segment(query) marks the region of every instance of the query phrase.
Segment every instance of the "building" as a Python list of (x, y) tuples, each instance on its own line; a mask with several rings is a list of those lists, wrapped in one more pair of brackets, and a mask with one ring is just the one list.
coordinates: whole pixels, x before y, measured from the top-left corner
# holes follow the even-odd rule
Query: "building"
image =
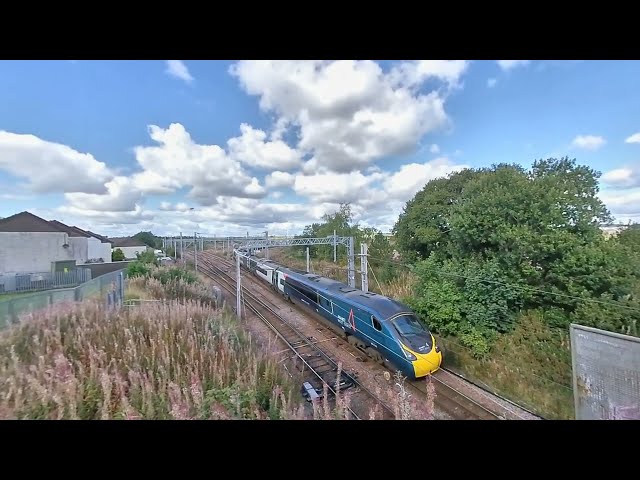
[(610, 238), (616, 236), (621, 232), (627, 229), (630, 225), (620, 224), (612, 224), (610, 225), (604, 225), (600, 226), (601, 231), (606, 238)]
[(111, 262), (111, 243), (107, 241), (105, 242), (86, 231), (74, 226), (69, 226), (56, 220), (49, 222), (62, 231), (66, 232), (69, 236), (69, 242), (73, 245), (76, 259), (78, 264)]
[(77, 233), (82, 238), (86, 238), (87, 249), (86, 256), (86, 260), (82, 263), (107, 263), (111, 262), (111, 251), (112, 241), (105, 237), (89, 231), (86, 231), (75, 226), (70, 227), (55, 220), (51, 222), (53, 223), (61, 228), (65, 228)]
[(31, 273), (41, 273), (55, 271), (67, 271), (79, 265), (97, 261), (111, 262), (111, 250), (109, 241), (103, 237), (104, 241), (95, 235), (76, 227), (71, 227), (55, 220), (49, 221), (25, 211), (0, 220), (0, 274)]
[(138, 253), (142, 254), (148, 250), (153, 250), (149, 247), (143, 242), (134, 238), (130, 237), (124, 237), (114, 238), (116, 237), (109, 239), (112, 243), (112, 252), (119, 248), (124, 254), (126, 260), (136, 259)]
[(58, 271), (75, 267), (76, 259), (80, 255), (67, 232), (63, 231), (48, 221), (25, 211), (4, 219), (0, 220), (0, 273), (4, 274), (27, 273), (36, 273)]

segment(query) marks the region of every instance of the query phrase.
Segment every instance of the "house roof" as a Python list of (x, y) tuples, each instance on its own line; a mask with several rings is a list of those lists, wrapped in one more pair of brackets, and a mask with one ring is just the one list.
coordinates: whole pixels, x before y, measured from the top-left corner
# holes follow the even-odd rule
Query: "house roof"
[(110, 239), (106, 237), (87, 230), (86, 233), (87, 233), (96, 238), (100, 240), (104, 243), (109, 243), (113, 244), (113, 241)]
[(69, 226), (56, 220), (49, 221), (25, 211), (0, 220), (0, 232), (33, 232), (56, 233), (66, 233), (71, 237), (87, 238), (92, 236), (104, 242), (113, 243), (108, 239), (100, 235), (79, 228), (75, 226)]
[(82, 237), (87, 238), (91, 236), (82, 230), (75, 227), (71, 227), (56, 220), (53, 220), (49, 222), (59, 229), (59, 230), (63, 231), (69, 235), (69, 237)]
[(65, 232), (55, 225), (44, 219), (25, 211), (0, 220), (0, 232), (34, 232), (57, 233)]
[(112, 248), (125, 247), (148, 247), (145, 243), (141, 241), (131, 237), (115, 237), (110, 239), (112, 243)]

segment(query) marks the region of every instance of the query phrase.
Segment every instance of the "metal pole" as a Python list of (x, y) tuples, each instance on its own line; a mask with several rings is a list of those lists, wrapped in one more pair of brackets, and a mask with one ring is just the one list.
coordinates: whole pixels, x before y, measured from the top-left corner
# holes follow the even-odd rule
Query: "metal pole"
[(236, 261), (237, 275), (236, 273), (237, 287), (236, 293), (237, 297), (236, 308), (237, 317), (240, 319), (242, 318), (241, 313), (241, 282), (240, 261), (240, 257), (239, 252), (236, 252)]
[(195, 269), (196, 273), (198, 271), (197, 268), (197, 239), (196, 232), (194, 232), (194, 259)]
[(362, 291), (367, 292), (368, 290), (368, 273), (367, 250), (367, 244), (361, 242), (361, 263), (362, 285)]
[(355, 288), (355, 271), (354, 248), (354, 237), (349, 237), (348, 254), (348, 285), (353, 288)]
[(334, 230), (333, 237), (333, 262), (336, 263), (337, 259), (337, 247), (336, 234), (336, 230)]
[(309, 248), (307, 245), (306, 250), (306, 270), (308, 274), (310, 271), (310, 259)]
[[(265, 255), (267, 261), (269, 258), (269, 252), (268, 243), (266, 246)], [(268, 231), (266, 231), (266, 237), (268, 241)]]
[(183, 263), (184, 263), (183, 252), (183, 241), (182, 232), (180, 232), (180, 257)]

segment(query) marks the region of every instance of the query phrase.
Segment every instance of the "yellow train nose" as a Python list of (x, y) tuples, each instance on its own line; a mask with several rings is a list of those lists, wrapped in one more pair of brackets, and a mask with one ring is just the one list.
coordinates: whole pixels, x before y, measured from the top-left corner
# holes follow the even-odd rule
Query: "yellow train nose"
[(442, 352), (436, 352), (434, 347), (428, 354), (421, 355), (416, 353), (417, 360), (412, 361), (416, 378), (424, 377), (424, 376), (432, 374), (440, 368), (442, 361)]

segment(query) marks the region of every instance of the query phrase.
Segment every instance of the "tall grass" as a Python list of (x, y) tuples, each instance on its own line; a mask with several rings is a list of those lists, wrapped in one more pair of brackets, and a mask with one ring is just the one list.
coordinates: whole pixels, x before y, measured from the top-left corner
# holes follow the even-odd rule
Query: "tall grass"
[(521, 315), (513, 332), (499, 336), (493, 346), (488, 359), (480, 360), (472, 357), (470, 350), (460, 345), (455, 337), (438, 338), (445, 349), (445, 365), (487, 385), (500, 394), (517, 402), (546, 418), (553, 419), (574, 419), (574, 403), (572, 386), (570, 341), (568, 332), (564, 334), (555, 332), (549, 329), (535, 312), (529, 312)]
[(234, 318), (190, 299), (184, 302), (174, 301), (110, 311), (97, 303), (60, 306), (40, 312), (0, 337), (0, 417), (25, 419), (188, 419), (233, 418), (296, 418), (301, 416), (299, 408), (291, 399), (295, 388), (275, 361), (259, 351), (237, 326)]
[[(102, 302), (62, 304), (30, 314), (23, 322), (0, 334), (0, 419), (350, 419), (351, 391), (339, 392), (330, 406), (329, 395), (306, 411), (298, 389), (302, 379), (291, 377), (274, 356), (258, 348), (240, 326), (236, 317), (221, 309), (214, 309), (206, 287), (198, 283), (190, 284), (180, 280), (162, 283), (154, 278), (140, 277), (129, 280), (128, 291), (142, 297), (165, 301), (109, 310)], [(398, 418), (431, 418), (433, 411), (432, 398), (418, 408), (417, 403), (405, 394), (399, 379), (395, 387), (379, 392), (395, 409)], [(381, 411), (370, 411), (370, 419), (381, 418)]]

